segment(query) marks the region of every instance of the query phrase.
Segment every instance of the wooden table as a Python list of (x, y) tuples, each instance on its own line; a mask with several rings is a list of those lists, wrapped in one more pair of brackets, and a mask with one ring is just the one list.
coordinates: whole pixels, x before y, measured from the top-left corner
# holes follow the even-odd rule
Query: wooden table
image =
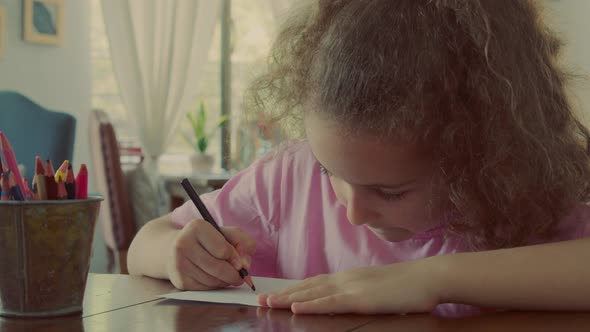
[(346, 315), (329, 316), (311, 315), (296, 316), (285, 310), (274, 310), (244, 306), (188, 302), (158, 299), (157, 296), (174, 290), (170, 283), (154, 279), (121, 275), (90, 274), (85, 295), (84, 310), (83, 315), (48, 319), (16, 319), (0, 318), (0, 331), (38, 331), (42, 332), (57, 331), (79, 332), (110, 331), (204, 331), (208, 330), (225, 331), (327, 331), (331, 332), (344, 331), (425, 331), (459, 331), (536, 331), (590, 331), (590, 313), (526, 312), (509, 312), (483, 315), (467, 318), (444, 319), (427, 314), (401, 316), (389, 315), (376, 316)]

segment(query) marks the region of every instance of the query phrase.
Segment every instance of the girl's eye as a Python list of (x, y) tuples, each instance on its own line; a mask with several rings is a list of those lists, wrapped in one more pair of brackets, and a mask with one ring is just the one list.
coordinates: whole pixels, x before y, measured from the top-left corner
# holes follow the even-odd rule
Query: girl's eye
[[(398, 193), (391, 193), (385, 192), (377, 188), (373, 191), (382, 199), (388, 201), (395, 201), (403, 199), (408, 193), (410, 191), (406, 191)], [(322, 165), (320, 163), (319, 167), (320, 167), (321, 174), (331, 177), (332, 175), (333, 174)]]
[(322, 165), (320, 165), (320, 169), (321, 173), (325, 175), (329, 176), (333, 175)]
[(379, 197), (387, 201), (395, 201), (403, 199), (407, 194), (409, 192), (407, 191), (399, 193), (388, 193), (377, 189), (376, 192)]

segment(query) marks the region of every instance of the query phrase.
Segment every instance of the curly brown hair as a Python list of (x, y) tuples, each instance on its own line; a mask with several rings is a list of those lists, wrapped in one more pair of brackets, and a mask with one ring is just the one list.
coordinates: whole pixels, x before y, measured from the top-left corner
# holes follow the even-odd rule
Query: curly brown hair
[(558, 233), (558, 223), (577, 202), (586, 202), (590, 194), (589, 134), (586, 128), (577, 120), (566, 94), (565, 86), (570, 76), (555, 64), (561, 42), (543, 25), (540, 13), (531, 0), (321, 0), (307, 3), (284, 25), (273, 46), (268, 71), (251, 84), (246, 100), (255, 112), (269, 112), (277, 120), (284, 120), (301, 128), (303, 112), (317, 112), (342, 124), (347, 130), (368, 133), (419, 144), (429, 149), (439, 163), (434, 179), (440, 203), (457, 212), (458, 217), (450, 223), (449, 230), (463, 235), (470, 248), (501, 248), (526, 244), (532, 238), (549, 239)]

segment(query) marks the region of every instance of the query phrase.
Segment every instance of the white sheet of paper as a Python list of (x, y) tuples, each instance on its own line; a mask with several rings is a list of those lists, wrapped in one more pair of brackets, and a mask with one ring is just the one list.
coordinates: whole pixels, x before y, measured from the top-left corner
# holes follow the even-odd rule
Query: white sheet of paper
[(268, 293), (282, 289), (299, 282), (299, 280), (279, 279), (275, 278), (255, 277), (251, 277), (256, 288), (256, 291), (252, 291), (245, 283), (239, 287), (234, 287), (230, 288), (204, 291), (188, 291), (178, 292), (161, 295), (160, 297), (181, 300), (197, 301), (219, 303), (225, 303), (240, 304), (252, 306), (259, 306), (257, 299), (258, 294)]

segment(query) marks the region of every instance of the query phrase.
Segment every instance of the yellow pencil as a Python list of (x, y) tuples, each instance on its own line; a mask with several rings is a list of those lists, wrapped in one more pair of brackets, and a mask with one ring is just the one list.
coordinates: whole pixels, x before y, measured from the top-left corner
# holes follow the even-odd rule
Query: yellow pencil
[(65, 160), (59, 168), (55, 173), (55, 181), (58, 182), (61, 180), (63, 182), (65, 182), (66, 181), (67, 173), (69, 162), (69, 160)]

